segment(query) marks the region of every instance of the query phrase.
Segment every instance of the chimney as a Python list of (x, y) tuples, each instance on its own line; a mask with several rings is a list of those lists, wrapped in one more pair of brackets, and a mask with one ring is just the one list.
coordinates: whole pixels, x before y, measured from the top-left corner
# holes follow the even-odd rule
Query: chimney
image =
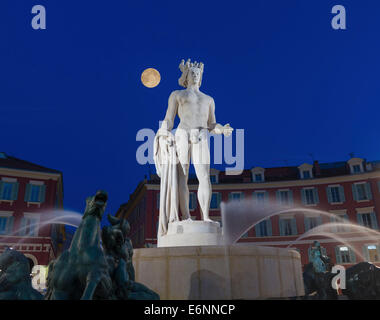
[(314, 167), (315, 177), (319, 177), (321, 174), (320, 165), (319, 167), (319, 163), (316, 159), (313, 164)]

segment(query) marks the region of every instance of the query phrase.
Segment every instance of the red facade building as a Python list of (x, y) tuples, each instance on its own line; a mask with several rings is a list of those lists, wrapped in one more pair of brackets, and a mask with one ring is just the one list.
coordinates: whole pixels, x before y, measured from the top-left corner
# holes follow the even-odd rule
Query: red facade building
[(9, 247), (24, 253), (33, 265), (46, 265), (59, 254), (64, 238), (64, 230), (63, 226), (51, 224), (47, 220), (47, 216), (50, 211), (63, 208), (63, 188), (62, 173), (56, 170), (50, 169), (22, 160), (10, 156), (0, 151), (0, 253)]
[[(315, 236), (302, 239), (294, 243), (302, 234), (322, 224), (336, 221), (337, 217), (376, 231), (380, 217), (380, 161), (369, 162), (359, 158), (353, 158), (346, 162), (304, 164), (297, 167), (253, 168), (237, 176), (229, 175), (211, 168), (211, 178), (213, 193), (210, 209), (210, 217), (216, 221), (221, 221), (220, 202), (250, 198), (258, 203), (270, 201), (303, 209), (292, 213), (280, 214), (272, 217), (251, 228), (238, 242), (256, 242), (261, 245), (280, 247), (286, 247), (290, 245), (301, 253), (303, 265), (309, 262), (308, 254), (314, 240), (318, 240), (326, 254), (331, 257), (334, 263), (349, 266), (364, 260), (380, 264), (380, 238), (376, 233), (360, 232), (353, 228), (340, 226), (332, 230), (334, 237), (326, 236)], [(159, 178), (153, 174), (149, 180), (142, 181), (131, 196), (128, 202), (120, 207), (117, 216), (126, 216), (131, 225), (131, 237), (135, 247), (150, 247), (156, 245), (159, 210)], [(196, 195), (198, 185), (195, 177), (189, 179), (190, 199), (190, 208), (193, 219), (200, 219), (200, 213)], [(323, 215), (308, 209), (316, 209), (328, 213)]]

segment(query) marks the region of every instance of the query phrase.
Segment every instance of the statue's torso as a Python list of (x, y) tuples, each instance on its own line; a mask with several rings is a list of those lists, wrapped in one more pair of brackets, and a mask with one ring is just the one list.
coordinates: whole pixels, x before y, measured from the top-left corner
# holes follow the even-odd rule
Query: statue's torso
[(180, 123), (178, 127), (182, 129), (187, 130), (203, 128), (208, 128), (208, 120), (210, 115), (210, 111), (212, 98), (209, 96), (199, 91), (198, 92), (187, 90), (176, 91), (177, 94), (176, 97), (178, 105), (178, 116), (180, 119)]

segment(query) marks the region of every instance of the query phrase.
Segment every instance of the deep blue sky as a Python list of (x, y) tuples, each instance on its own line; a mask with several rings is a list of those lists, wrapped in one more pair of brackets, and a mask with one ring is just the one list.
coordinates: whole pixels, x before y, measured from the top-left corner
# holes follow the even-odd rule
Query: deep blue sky
[[(340, 0), (213, 1), (153, 1), (3, 0), (1, 5), (0, 30), (0, 150), (14, 156), (63, 171), (66, 209), (83, 211), (85, 197), (101, 188), (109, 191), (109, 212), (114, 213), (148, 172), (148, 167), (136, 164), (135, 153), (141, 142), (136, 142), (136, 132), (142, 128), (157, 129), (158, 121), (164, 117), (170, 92), (179, 88), (177, 81), (180, 75), (178, 65), (181, 59), (189, 57), (206, 64), (201, 90), (215, 98), (217, 122), (229, 122), (232, 127), (245, 129), (245, 167), (296, 165), (311, 161), (310, 153), (321, 162), (347, 160), (349, 151), (369, 160), (380, 159), (379, 141), (380, 135), (380, 40), (380, 2), (371, 0), (350, 1)], [(331, 8), (337, 3), (347, 8), (347, 31), (337, 31), (331, 28)], [(34, 31), (31, 27), (31, 7), (36, 4), (45, 5), (47, 12), (47, 30)], [(158, 68), (162, 78), (160, 85), (153, 89), (145, 88), (140, 81), (141, 72), (148, 67)]]

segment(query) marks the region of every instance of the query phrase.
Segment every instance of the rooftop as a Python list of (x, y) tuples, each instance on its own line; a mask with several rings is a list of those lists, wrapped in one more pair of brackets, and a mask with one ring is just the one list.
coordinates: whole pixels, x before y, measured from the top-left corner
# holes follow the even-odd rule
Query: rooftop
[(57, 170), (44, 167), (33, 163), (28, 161), (22, 160), (6, 154), (5, 152), (0, 152), (0, 168), (14, 169), (19, 170), (33, 171), (38, 172), (50, 173), (61, 174), (61, 172)]
[[(313, 176), (316, 178), (321, 178), (338, 176), (347, 175), (351, 173), (349, 165), (347, 161), (343, 161), (327, 163), (319, 163), (318, 161), (314, 161), (313, 166)], [(288, 166), (286, 167), (275, 167), (265, 168), (265, 182), (283, 181), (296, 180), (300, 180), (300, 172), (298, 166)], [(226, 175), (225, 171), (220, 171), (219, 174), (218, 183), (252, 183), (252, 173), (251, 171), (254, 167), (250, 169), (246, 169), (239, 175)], [(363, 166), (364, 172), (373, 171), (380, 171), (380, 160), (376, 160), (367, 162), (364, 158), (363, 161)], [(160, 180), (156, 174), (152, 174), (147, 182), (151, 184), (159, 184)], [(198, 183), (195, 174), (189, 174), (189, 184), (194, 184)]]

